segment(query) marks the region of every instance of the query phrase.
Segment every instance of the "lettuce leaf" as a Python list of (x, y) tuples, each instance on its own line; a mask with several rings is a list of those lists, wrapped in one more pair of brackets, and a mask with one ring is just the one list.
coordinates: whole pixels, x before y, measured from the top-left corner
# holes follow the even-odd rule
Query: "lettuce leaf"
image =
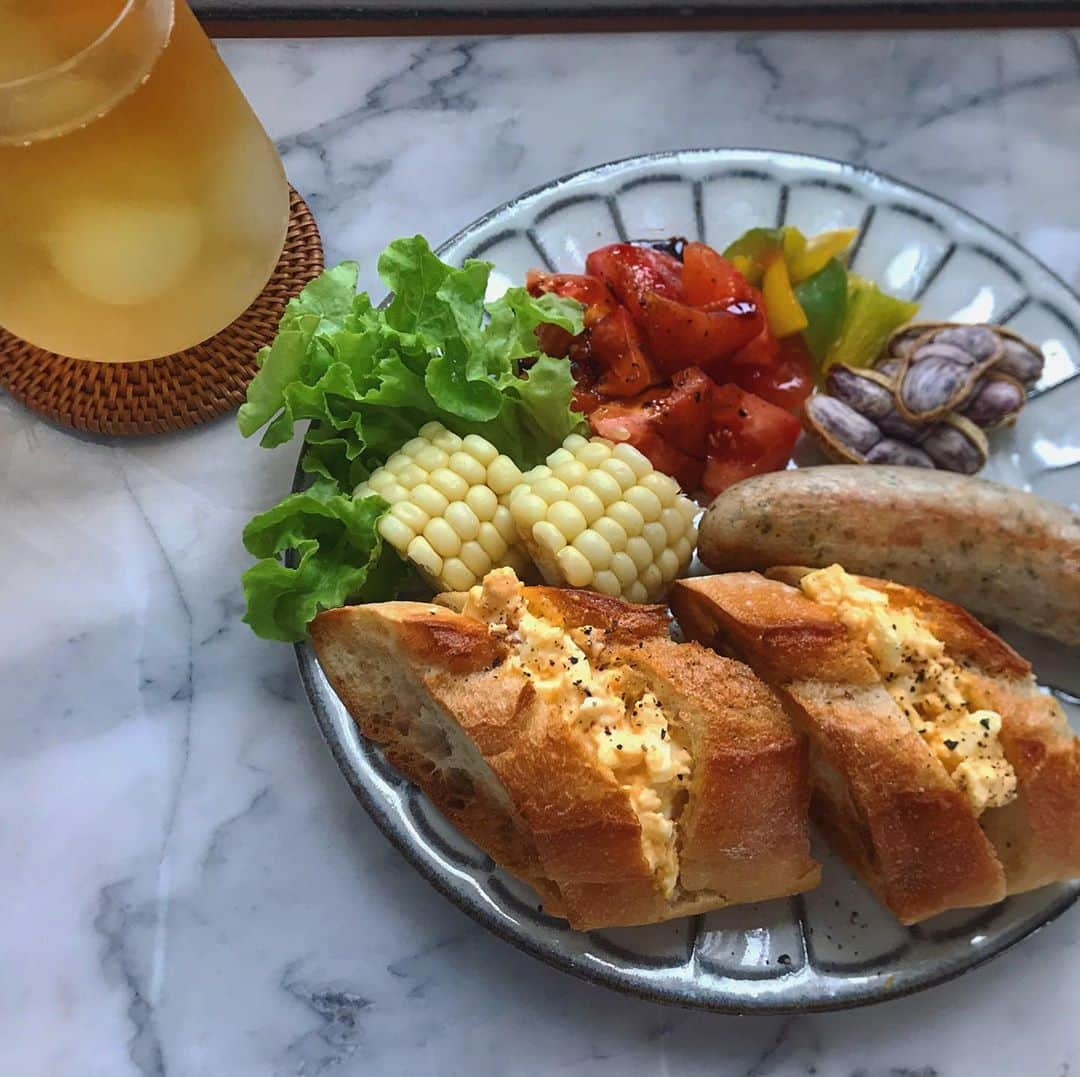
[[(295, 642), (305, 637), (308, 623), (323, 609), (335, 608), (349, 601), (377, 601), (393, 597), (406, 569), (392, 549), (384, 548), (376, 524), (388, 507), (385, 501), (373, 494), (357, 500), (339, 493), (331, 483), (317, 483), (306, 491), (289, 495), (273, 508), (254, 517), (244, 529), (243, 540), (248, 552), (260, 559), (243, 574), (242, 580), (247, 607), (244, 619), (258, 635), (270, 639)], [(287, 550), (293, 552), (291, 565), (283, 564), (277, 556)]]
[(345, 263), (322, 274), (287, 306), (277, 339), (260, 354), (260, 366), (237, 419), (245, 437), (265, 427), (261, 443), (269, 448), (290, 440), (299, 420), (313, 421), (302, 463), (304, 470), (350, 489), (429, 420), (439, 420), (459, 434), (481, 433), (524, 468), (539, 462), (582, 422), (570, 408), (573, 384), (566, 361), (542, 360), (534, 330), (543, 323), (555, 324), (575, 334), (582, 330), (582, 307), (574, 301), (550, 295), (534, 298), (522, 288), (513, 288), (495, 302), (484, 304), (491, 264), (473, 260), (458, 269), (439, 261), (421, 236), (391, 242), (378, 261), (379, 273), (394, 295), (385, 311), (374, 308), (367, 294), (356, 295), (356, 263)]
[[(384, 550), (375, 527), (387, 504), (372, 495), (354, 503), (350, 492), (427, 422), (436, 419), (458, 434), (480, 433), (525, 469), (540, 461), (583, 423), (571, 407), (573, 383), (568, 361), (541, 355), (535, 333), (536, 326), (553, 323), (574, 334), (582, 332), (582, 307), (577, 302), (551, 295), (532, 297), (522, 288), (512, 288), (492, 303), (484, 302), (492, 265), (472, 259), (459, 269), (442, 262), (420, 235), (395, 241), (380, 256), (377, 270), (393, 296), (383, 310), (375, 307), (366, 293), (357, 294), (358, 267), (350, 261), (322, 273), (286, 306), (275, 341), (258, 355), (259, 367), (238, 415), (239, 430), (247, 438), (262, 430), (261, 445), (272, 448), (292, 440), (298, 422), (309, 421), (301, 463), (315, 485), (254, 518), (243, 533), (246, 547), (259, 561), (244, 574), (247, 623), (262, 637), (287, 640), (303, 639), (308, 622), (323, 608), (393, 596), (406, 568), (390, 548)], [(289, 551), (288, 565), (278, 558)]]

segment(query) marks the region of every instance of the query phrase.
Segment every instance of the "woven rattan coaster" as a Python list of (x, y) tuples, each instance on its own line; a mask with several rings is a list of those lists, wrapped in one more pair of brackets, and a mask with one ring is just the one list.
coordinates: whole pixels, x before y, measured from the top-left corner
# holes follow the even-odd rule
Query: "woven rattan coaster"
[(323, 251), (318, 228), (304, 200), (293, 189), (290, 196), (290, 219), (283, 252), (267, 285), (248, 309), (220, 333), (193, 348), (163, 358), (131, 363), (100, 363), (63, 357), (35, 347), (0, 329), (0, 384), (20, 403), (58, 424), (93, 433), (117, 435), (139, 435), (184, 429), (239, 406), (256, 368), (255, 357), (259, 348), (272, 340), (285, 303), (323, 269)]

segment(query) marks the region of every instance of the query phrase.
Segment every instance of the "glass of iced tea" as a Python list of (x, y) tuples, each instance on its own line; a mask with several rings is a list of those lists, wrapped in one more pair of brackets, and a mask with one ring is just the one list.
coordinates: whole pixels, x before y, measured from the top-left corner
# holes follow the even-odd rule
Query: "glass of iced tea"
[(0, 325), (32, 344), (70, 357), (103, 361), (135, 361), (174, 353), (211, 337), (244, 311), (266, 284), (280, 255), (288, 220), (288, 188), (277, 152), (184, 0), (0, 0)]

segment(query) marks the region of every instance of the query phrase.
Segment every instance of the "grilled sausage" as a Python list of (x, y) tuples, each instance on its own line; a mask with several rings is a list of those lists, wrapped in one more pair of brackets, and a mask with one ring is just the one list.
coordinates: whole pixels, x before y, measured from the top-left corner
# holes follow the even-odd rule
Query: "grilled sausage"
[(1080, 514), (1034, 495), (994, 483), (947, 472), (902, 467), (823, 466), (765, 474), (740, 482), (720, 495), (707, 510), (699, 532), (699, 556), (713, 571), (762, 570), (782, 563), (821, 567), (838, 562), (851, 572), (887, 578), (925, 589), (993, 620), (1004, 620), (1071, 645), (1080, 645)]

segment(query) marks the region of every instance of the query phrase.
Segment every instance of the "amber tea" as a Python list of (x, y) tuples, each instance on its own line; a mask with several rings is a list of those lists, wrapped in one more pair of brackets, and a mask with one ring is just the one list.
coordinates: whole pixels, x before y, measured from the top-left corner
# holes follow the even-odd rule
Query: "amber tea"
[(265, 285), (281, 252), (288, 216), (288, 189), (276, 151), (184, 0), (0, 0), (0, 325), (33, 344), (68, 356), (105, 361), (129, 361), (161, 356), (192, 346), (217, 332), (242, 313)]

